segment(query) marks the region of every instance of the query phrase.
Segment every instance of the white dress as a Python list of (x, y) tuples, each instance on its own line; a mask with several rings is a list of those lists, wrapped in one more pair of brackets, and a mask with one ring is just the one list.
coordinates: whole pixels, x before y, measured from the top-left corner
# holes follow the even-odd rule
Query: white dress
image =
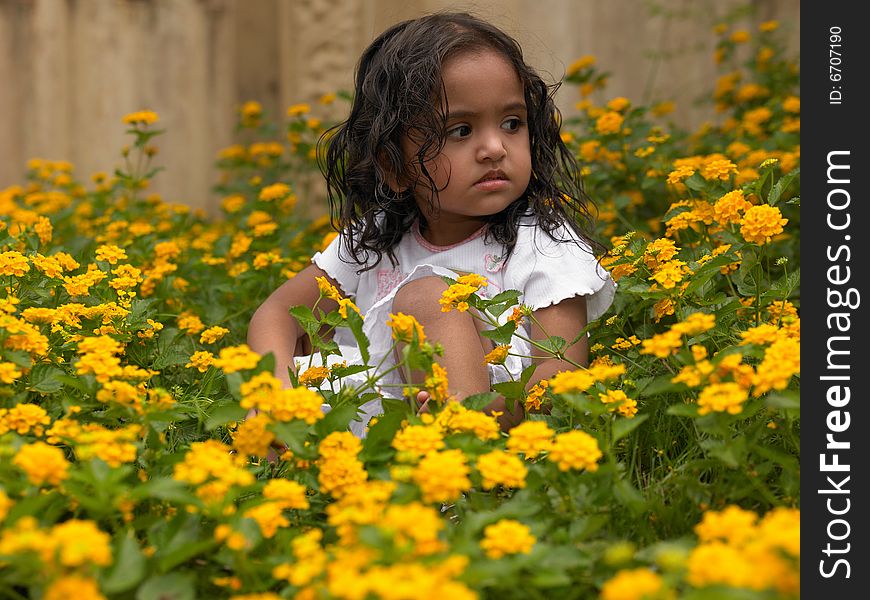
[[(347, 255), (340, 234), (325, 250), (314, 255), (311, 261), (338, 282), (343, 293), (354, 300), (364, 318), (363, 330), (370, 342), (370, 365), (378, 365), (383, 358), (382, 372), (393, 365), (391, 330), (386, 323), (392, 310), (392, 302), (397, 290), (406, 283), (427, 276), (446, 276), (454, 278), (466, 273), (475, 273), (485, 276), (490, 284), (478, 293), (487, 298), (506, 290), (522, 291), (521, 302), (537, 310), (575, 296), (586, 296), (587, 322), (596, 319), (610, 306), (617, 286), (605, 270), (599, 265), (590, 248), (565, 226), (556, 231), (558, 239), (574, 239), (577, 243), (555, 241), (527, 219), (519, 226), (517, 243), (509, 260), (505, 261), (502, 246), (495, 242), (484, 242), (485, 227), (458, 243), (448, 246), (434, 246), (423, 238), (416, 224), (402, 239), (394, 251), (399, 263), (394, 267), (386, 256), (372, 269), (359, 273), (360, 266), (352, 260), (341, 260)], [(329, 364), (345, 361), (350, 365), (363, 363), (352, 333), (346, 328), (337, 328), (334, 338), (343, 356), (329, 356)], [(531, 359), (509, 355), (503, 366), (489, 365), (492, 383), (518, 378)], [(361, 406), (359, 420), (351, 423), (351, 430), (361, 438), (371, 417), (381, 413), (381, 401), (373, 400)], [(528, 343), (515, 335), (511, 342), (511, 351), (528, 357), (531, 349)], [(319, 356), (297, 356), (296, 363), (302, 371), (310, 364), (320, 364)], [(386, 384), (401, 384), (396, 370), (380, 380)], [(378, 390), (382, 396), (397, 397), (399, 388), (391, 386)], [(366, 379), (363, 373), (345, 379), (352, 385), (359, 385)], [(510, 314), (510, 309), (501, 315), (500, 322), (504, 323)], [(528, 325), (524, 325), (523, 336), (529, 337)]]

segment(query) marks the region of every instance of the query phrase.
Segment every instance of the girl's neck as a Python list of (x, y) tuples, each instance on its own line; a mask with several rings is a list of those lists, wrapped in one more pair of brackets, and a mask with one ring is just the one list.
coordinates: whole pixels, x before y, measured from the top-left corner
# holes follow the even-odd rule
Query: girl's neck
[(414, 224), (412, 228), (413, 233), (420, 244), (428, 249), (435, 251), (443, 251), (451, 248), (476, 238), (483, 234), (487, 226), (487, 223), (473, 223), (473, 227), (469, 227), (470, 223), (463, 223), (464, 226), (450, 227), (432, 227), (418, 220)]

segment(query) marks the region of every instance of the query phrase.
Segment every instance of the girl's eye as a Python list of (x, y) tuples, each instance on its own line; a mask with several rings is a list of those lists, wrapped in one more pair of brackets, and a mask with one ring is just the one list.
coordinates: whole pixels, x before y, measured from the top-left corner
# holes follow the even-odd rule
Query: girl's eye
[(471, 132), (470, 126), (466, 125), (458, 125), (448, 130), (447, 135), (448, 137), (457, 138), (463, 138), (468, 136)]
[(506, 120), (502, 125), (502, 127), (510, 131), (517, 131), (523, 125), (523, 121), (517, 117), (513, 117)]

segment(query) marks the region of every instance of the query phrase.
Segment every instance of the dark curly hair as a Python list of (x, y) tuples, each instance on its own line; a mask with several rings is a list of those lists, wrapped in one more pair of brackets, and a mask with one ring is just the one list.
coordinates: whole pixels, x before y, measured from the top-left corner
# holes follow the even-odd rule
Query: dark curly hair
[[(508, 257), (514, 248), (522, 218), (529, 216), (553, 239), (558, 228), (567, 223), (578, 235), (597, 247), (585, 232), (592, 222), (590, 211), (592, 204), (583, 189), (576, 160), (560, 137), (561, 115), (552, 98), (561, 83), (548, 85), (523, 59), (522, 49), (516, 40), (494, 26), (468, 13), (436, 13), (395, 24), (375, 39), (363, 53), (356, 68), (354, 94), (350, 115), (345, 121), (325, 132), (318, 142), (319, 167), (325, 177), (333, 226), (342, 231), (347, 252), (361, 267), (360, 273), (373, 267), (386, 254), (395, 266), (394, 249), (416, 220), (426, 223), (411, 191), (393, 192), (387, 182), (410, 181), (429, 189), (429, 207), (437, 209), (438, 190), (424, 163), (440, 153), (445, 143), (446, 112), (442, 105), (445, 95), (441, 69), (447, 59), (459, 53), (485, 49), (497, 51), (514, 67), (523, 87), (528, 116), (532, 172), (526, 191), (500, 213), (488, 216), (486, 235), (504, 246)], [(420, 143), (415, 165), (409, 165), (402, 151), (401, 140), (413, 128), (415, 141)]]

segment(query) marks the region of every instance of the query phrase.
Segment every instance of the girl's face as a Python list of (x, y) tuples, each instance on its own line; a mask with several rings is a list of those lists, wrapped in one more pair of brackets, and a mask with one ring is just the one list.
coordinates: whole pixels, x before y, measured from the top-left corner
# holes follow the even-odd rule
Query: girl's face
[[(448, 245), (463, 240), (483, 225), (483, 217), (499, 213), (525, 192), (531, 176), (530, 142), (523, 86), (513, 66), (499, 53), (488, 49), (458, 54), (444, 62), (442, 74), (449, 110), (446, 125), (446, 140), (441, 154), (425, 163), (437, 187), (439, 210), (430, 213), (427, 201), (430, 192), (421, 184), (413, 188), (415, 198), (427, 220), (427, 227), (424, 234), (433, 244)], [(415, 161), (419, 144), (414, 141), (412, 133), (404, 138), (402, 145), (406, 160)]]

